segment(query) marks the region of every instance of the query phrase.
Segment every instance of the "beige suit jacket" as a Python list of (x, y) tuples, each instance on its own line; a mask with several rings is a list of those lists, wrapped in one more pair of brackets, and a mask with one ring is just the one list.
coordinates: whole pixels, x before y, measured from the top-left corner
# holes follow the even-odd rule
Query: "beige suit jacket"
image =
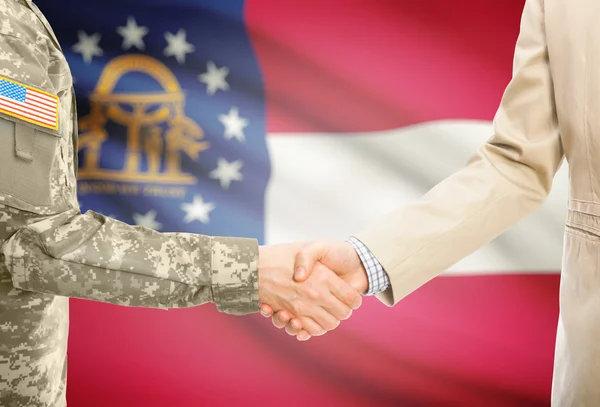
[(436, 186), (415, 204), (401, 208), (357, 235), (382, 263), (391, 280), (391, 288), (378, 296), (385, 304), (392, 305), (469, 254), (486, 244), (523, 217), (538, 208), (548, 195), (555, 174), (565, 156), (569, 164), (570, 187), (561, 279), (560, 304), (552, 394), (552, 406), (600, 406), (600, 23), (600, 3), (595, 0), (526, 0), (514, 60), (513, 77), (506, 89), (494, 120), (495, 135), (474, 154), (465, 167)]

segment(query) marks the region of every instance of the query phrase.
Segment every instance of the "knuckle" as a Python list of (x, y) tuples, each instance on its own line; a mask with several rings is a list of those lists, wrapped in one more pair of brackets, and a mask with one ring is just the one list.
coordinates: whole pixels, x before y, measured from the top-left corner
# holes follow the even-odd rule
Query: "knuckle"
[(343, 300), (347, 305), (351, 305), (356, 302), (357, 294), (357, 293), (351, 291), (347, 291), (343, 296)]
[(319, 291), (313, 287), (308, 287), (306, 290), (306, 294), (307, 298), (313, 301), (318, 301), (321, 297), (321, 295)]
[(309, 334), (313, 336), (317, 336), (322, 330), (322, 328), (315, 323), (311, 323), (306, 325), (305, 329)]
[(295, 315), (303, 315), (304, 309), (305, 308), (304, 304), (301, 300), (296, 298), (290, 302), (291, 310)]
[(274, 317), (276, 316), (272, 317), (272, 324), (277, 328), (281, 329), (282, 327), (280, 323), (276, 317)]
[(297, 334), (302, 328), (302, 324), (296, 319), (292, 319), (287, 325), (285, 329), (290, 332), (293, 332)]
[(319, 273), (316, 273), (316, 282), (321, 285), (323, 285), (329, 282), (330, 281), (330, 277), (327, 273), (323, 272)]
[(292, 326), (293, 330), (297, 333), (300, 333), (298, 332), (302, 331), (303, 327), (302, 323), (299, 321), (295, 321), (293, 325)]
[(297, 252), (296, 257), (297, 262), (301, 264), (304, 264), (310, 260), (312, 256), (311, 251), (312, 253), (312, 247), (309, 245), (303, 247)]
[(299, 262), (306, 261), (309, 255), (308, 249), (305, 245), (305, 247), (302, 247), (297, 253), (296, 258)]
[(323, 308), (325, 309), (338, 320), (341, 316), (345, 314), (348, 307), (341, 303), (337, 298), (333, 297), (329, 297), (323, 304)]

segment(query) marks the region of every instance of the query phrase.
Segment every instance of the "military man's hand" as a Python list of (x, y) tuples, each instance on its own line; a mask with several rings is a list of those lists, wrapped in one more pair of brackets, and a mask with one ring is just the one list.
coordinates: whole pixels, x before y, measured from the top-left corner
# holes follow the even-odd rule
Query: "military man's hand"
[[(294, 272), (294, 262), (302, 244), (281, 244), (283, 245), (263, 246), (259, 247), (259, 299), (262, 304), (268, 304), (269, 309), (275, 312), (285, 310), (287, 315), (297, 320), (305, 331), (312, 336), (318, 336), (336, 328), (342, 320), (347, 319), (351, 314), (352, 310), (360, 307), (362, 299), (359, 292), (354, 289), (329, 269), (320, 263), (316, 263), (311, 275), (304, 282), (297, 282), (293, 280)], [(280, 325), (274, 320), (275, 326)]]

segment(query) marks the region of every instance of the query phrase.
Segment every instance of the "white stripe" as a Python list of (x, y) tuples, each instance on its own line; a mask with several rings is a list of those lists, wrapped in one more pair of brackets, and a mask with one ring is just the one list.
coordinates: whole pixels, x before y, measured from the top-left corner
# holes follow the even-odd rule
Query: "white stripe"
[[(272, 174), (266, 197), (266, 243), (273, 243), (320, 238), (344, 239), (403, 204), (416, 200), (437, 183), (465, 165), (469, 156), (493, 134), (492, 124), (488, 122), (464, 121), (440, 121), (394, 130), (372, 133), (350, 134), (270, 134), (267, 139), (272, 163)], [(560, 271), (563, 227), (565, 221), (568, 184), (568, 170), (565, 163), (558, 173), (550, 196), (539, 210), (525, 218), (497, 239), (452, 267), (448, 274), (543, 272)]]
[(36, 121), (47, 124), (51, 126), (55, 126), (56, 122), (55, 121), (51, 121), (37, 117), (33, 116), (32, 114), (26, 113), (23, 112), (15, 108), (13, 105), (4, 103), (1, 99), (0, 101), (0, 108), (4, 109), (5, 110)]
[(25, 109), (31, 109), (47, 115), (52, 116), (52, 117), (56, 115), (56, 105), (54, 109), (46, 107), (35, 102), (31, 102), (30, 100), (26, 100), (26, 102), (17, 101), (13, 99), (0, 96), (0, 98), (8, 102), (13, 103)]
[(21, 115), (29, 117), (33, 119), (54, 124), (56, 122), (53, 118), (49, 118), (44, 115), (39, 115), (38, 113), (28, 110), (24, 110), (13, 104), (8, 104), (0, 99), (0, 105), (5, 107), (5, 108), (15, 112)]
[(0, 101), (4, 101), (4, 105), (13, 105), (23, 110), (28, 111), (33, 111), (45, 118), (49, 120), (56, 121), (56, 111), (50, 111), (49, 114), (47, 110), (41, 111), (43, 110), (33, 107), (26, 103), (24, 103), (0, 96)]
[(28, 99), (26, 103), (23, 104), (29, 107), (28, 108), (54, 116), (56, 115), (56, 104), (52, 107), (48, 107)]
[(28, 94), (29, 98), (35, 100), (41, 104), (47, 106), (52, 107), (56, 107), (57, 103), (56, 99), (51, 99), (47, 97), (48, 96), (35, 92), (31, 92), (31, 90)]
[(27, 91), (29, 94), (33, 94), (42, 99), (46, 99), (45, 100), (54, 102), (56, 100), (55, 98), (50, 96), (35, 89), (27, 89)]

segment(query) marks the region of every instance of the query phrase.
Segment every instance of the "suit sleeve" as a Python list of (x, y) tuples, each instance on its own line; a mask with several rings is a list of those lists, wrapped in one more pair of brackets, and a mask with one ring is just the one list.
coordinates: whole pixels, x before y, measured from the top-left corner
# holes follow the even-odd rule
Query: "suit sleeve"
[(526, 0), (514, 57), (513, 76), (505, 91), (494, 119), (494, 136), (469, 159), (466, 166), (434, 187), (418, 201), (395, 211), (356, 235), (375, 255), (389, 275), (391, 286), (377, 297), (390, 306), (447, 269), (464, 257), (485, 245), (523, 217), (538, 208), (549, 194), (554, 176), (561, 164), (564, 156), (558, 127), (545, 33), (543, 5), (542, 0)]
[(6, 265), (10, 270), (14, 287), (24, 290), (99, 301), (121, 305), (161, 308), (190, 307), (214, 301), (219, 311), (234, 314), (245, 314), (258, 311), (257, 271), (258, 267), (258, 245), (255, 239), (219, 237), (182, 233), (160, 233), (144, 227), (132, 226), (92, 211), (82, 214), (75, 209), (41, 219), (21, 228), (2, 247)]

